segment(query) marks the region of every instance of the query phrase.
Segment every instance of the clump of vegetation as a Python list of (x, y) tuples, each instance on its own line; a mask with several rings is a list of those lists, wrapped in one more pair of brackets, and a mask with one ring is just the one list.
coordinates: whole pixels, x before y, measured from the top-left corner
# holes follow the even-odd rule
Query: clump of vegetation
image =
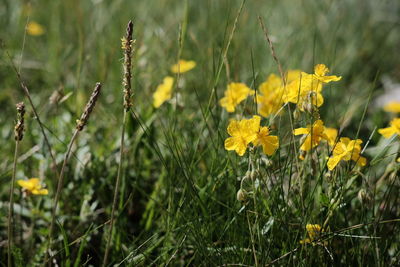
[(399, 264), (400, 256), (398, 228), (400, 224), (399, 194), (400, 144), (400, 84), (400, 56), (397, 51), (400, 43), (399, 23), (400, 5), (397, 1), (271, 1), (264, 3), (249, 1), (97, 1), (56, 1), (49, 3), (40, 0), (26, 3), (12, 1), (0, 6), (1, 43), (0, 96), (4, 116), (0, 118), (2, 140), (0, 188), (0, 260), (5, 266), (96, 266), (201, 265), (208, 266), (321, 265), (382, 266)]

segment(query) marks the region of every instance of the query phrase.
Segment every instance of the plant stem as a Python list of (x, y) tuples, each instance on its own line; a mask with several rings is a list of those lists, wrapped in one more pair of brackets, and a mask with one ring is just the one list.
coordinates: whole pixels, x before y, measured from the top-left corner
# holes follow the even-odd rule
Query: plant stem
[[(52, 260), (50, 255), (50, 259), (48, 259), (48, 254), (49, 254), (52, 247), (52, 235), (56, 216), (56, 212), (58, 204), (59, 199), (60, 197), (64, 179), (64, 174), (66, 165), (69, 157), (71, 153), (72, 147), (80, 131), (79, 129), (76, 129), (71, 139), (66, 153), (64, 159), (62, 167), (58, 181), (57, 189), (54, 201), (52, 212), (52, 217), (49, 231), (48, 240), (47, 251), (45, 260), (45, 264), (48, 260)], [(49, 266), (50, 264), (51, 266), (50, 261), (49, 261)]]
[(119, 189), (122, 167), (124, 148), (125, 129), (126, 123), (127, 111), (125, 108), (124, 111), (122, 129), (121, 137), (120, 152), (120, 159), (118, 167), (117, 176), (114, 191), (112, 210), (111, 214), (110, 225), (107, 243), (105, 252), (102, 266), (105, 267), (107, 264), (110, 247), (111, 243), (113, 227), (114, 223), (116, 206), (117, 206), (117, 202)]
[(14, 161), (13, 165), (13, 169), (11, 185), (10, 194), (9, 206), (8, 221), (8, 266), (12, 266), (12, 251), (11, 251), (13, 240), (13, 227), (12, 229), (13, 224), (13, 220), (14, 196), (13, 198), (14, 193), (14, 189), (16, 173), (16, 168), (18, 153), (19, 144), (19, 140), (16, 140), (15, 145)]

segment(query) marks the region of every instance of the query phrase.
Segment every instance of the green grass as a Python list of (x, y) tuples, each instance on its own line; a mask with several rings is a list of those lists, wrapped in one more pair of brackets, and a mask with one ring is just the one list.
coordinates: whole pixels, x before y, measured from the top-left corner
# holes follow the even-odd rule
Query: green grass
[[(67, 146), (80, 116), (96, 82), (103, 83), (102, 93), (86, 128), (79, 135), (67, 165), (53, 238), (54, 260), (61, 266), (101, 265), (104, 255), (119, 159), (123, 111), (122, 56), (121, 43), (128, 21), (133, 20), (136, 45), (133, 61), (133, 106), (126, 124), (125, 150), (117, 216), (108, 263), (124, 266), (173, 265), (204, 266), (225, 265), (262, 266), (277, 260), (277, 265), (308, 266), (331, 265), (362, 266), (379, 266), (398, 265), (400, 260), (399, 205), (398, 136), (390, 142), (373, 130), (388, 126), (391, 116), (374, 105), (374, 99), (383, 93), (382, 77), (387, 76), (396, 81), (400, 80), (399, 27), (400, 4), (396, 1), (364, 1), (360, 0), (322, 1), (245, 1), (234, 31), (233, 27), (242, 1), (155, 1), (77, 1), (31, 1), (31, 12), (28, 17), (26, 2), (0, 0), (0, 38), (3, 44), (0, 53), (0, 133), (1, 137), (0, 190), (0, 266), (7, 266), (7, 214), (15, 143), (13, 133), (16, 103), (24, 101), (27, 107), (25, 137), (20, 143), (16, 179), (40, 177), (49, 189), (49, 196), (24, 196), (18, 186), (14, 192), (14, 260), (17, 266), (34, 266), (43, 264), (57, 179), (40, 127), (25, 96), (7, 53), (21, 73), (44, 125), (60, 171)], [(234, 114), (229, 114), (217, 104), (229, 81), (243, 82), (253, 89), (258, 87), (270, 73), (279, 74), (258, 20), (258, 16), (262, 17), (284, 70), (299, 69), (312, 74), (314, 64), (324, 63), (343, 80), (324, 86), (324, 102), (319, 114), (327, 126), (344, 129), (340, 135), (370, 141), (363, 155), (369, 160), (365, 168), (354, 168), (353, 164), (343, 164), (331, 174), (326, 167), (326, 148), (314, 152), (314, 160), (298, 161), (299, 137), (291, 137), (291, 128), (305, 127), (314, 118), (304, 114), (290, 125), (289, 110), (275, 120), (273, 134), (279, 135), (281, 147), (273, 157), (266, 156), (258, 149), (241, 157), (223, 147), (227, 137), (226, 128), (231, 118), (249, 118), (256, 111), (250, 97)], [(152, 107), (152, 94), (178, 58), (195, 60), (198, 65), (192, 71), (182, 74), (171, 101), (156, 109)], [(306, 238), (306, 223), (323, 225), (328, 216), (327, 245), (300, 245), (299, 241)], [(237, 201), (236, 194), (251, 162), (255, 165), (257, 179), (242, 186), (255, 192), (244, 202)], [(25, 35), (27, 20), (38, 22), (45, 27), (45, 34), (40, 36)], [(58, 89), (66, 98), (56, 103), (48, 100)], [(359, 200), (360, 190), (367, 193), (368, 199)], [(263, 119), (262, 125), (269, 125), (269, 119)], [(228, 64), (223, 61), (225, 51)]]

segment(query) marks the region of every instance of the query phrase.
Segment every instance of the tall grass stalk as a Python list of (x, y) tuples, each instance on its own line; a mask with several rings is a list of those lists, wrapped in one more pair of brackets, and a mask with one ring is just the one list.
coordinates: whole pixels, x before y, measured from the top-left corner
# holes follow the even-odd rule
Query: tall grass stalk
[(112, 236), (113, 229), (115, 217), (115, 213), (117, 205), (118, 194), (120, 185), (121, 175), (123, 160), (125, 132), (126, 123), (127, 115), (130, 110), (131, 104), (131, 97), (132, 93), (131, 86), (132, 73), (131, 75), (132, 61), (132, 56), (134, 40), (132, 38), (133, 29), (133, 25), (132, 21), (129, 21), (126, 31), (126, 36), (122, 40), (122, 48), (124, 51), (124, 62), (123, 66), (124, 70), (123, 84), (124, 88), (124, 104), (123, 102), (124, 107), (122, 127), (120, 149), (120, 158), (118, 168), (117, 175), (115, 183), (113, 200), (110, 223), (106, 247), (104, 255), (102, 267), (107, 265)]
[(10, 193), (9, 205), (8, 222), (8, 266), (12, 266), (12, 256), (13, 234), (13, 222), (14, 194), (14, 190), (16, 174), (16, 169), (18, 154), (19, 142), (23, 139), (24, 123), (25, 106), (23, 102), (16, 104), (17, 114), (17, 119), (14, 130), (15, 144), (15, 150), (13, 164), (13, 168), (11, 184)]
[(101, 90), (101, 84), (97, 83), (90, 98), (80, 119), (77, 121), (77, 125), (74, 133), (68, 145), (67, 151), (65, 154), (62, 167), (60, 173), (57, 186), (56, 194), (53, 202), (52, 217), (49, 232), (47, 250), (45, 258), (45, 264), (48, 262), (51, 266), (48, 256), (52, 247), (52, 237), (54, 225), (56, 217), (56, 212), (61, 193), (63, 185), (65, 168), (71, 153), (72, 147), (80, 131), (82, 131), (84, 127), (87, 123), (91, 113), (95, 105)]

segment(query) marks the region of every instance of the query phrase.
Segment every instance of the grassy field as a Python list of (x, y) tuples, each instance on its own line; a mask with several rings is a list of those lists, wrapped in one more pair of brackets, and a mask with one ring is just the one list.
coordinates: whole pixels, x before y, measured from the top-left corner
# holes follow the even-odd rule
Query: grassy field
[[(302, 0), (260, 1), (204, 0), (90, 1), (0, 0), (0, 138), (0, 266), (266, 266), (400, 266), (400, 160), (400, 120), (394, 120), (400, 110), (400, 2), (395, 0)], [(181, 59), (194, 62), (188, 71), (183, 62), (175, 72), (170, 68)], [(133, 23), (132, 42), (126, 31), (130, 19)], [(95, 87), (97, 82), (101, 83), (100, 95), (91, 94)], [(92, 96), (92, 106), (85, 106)]]

